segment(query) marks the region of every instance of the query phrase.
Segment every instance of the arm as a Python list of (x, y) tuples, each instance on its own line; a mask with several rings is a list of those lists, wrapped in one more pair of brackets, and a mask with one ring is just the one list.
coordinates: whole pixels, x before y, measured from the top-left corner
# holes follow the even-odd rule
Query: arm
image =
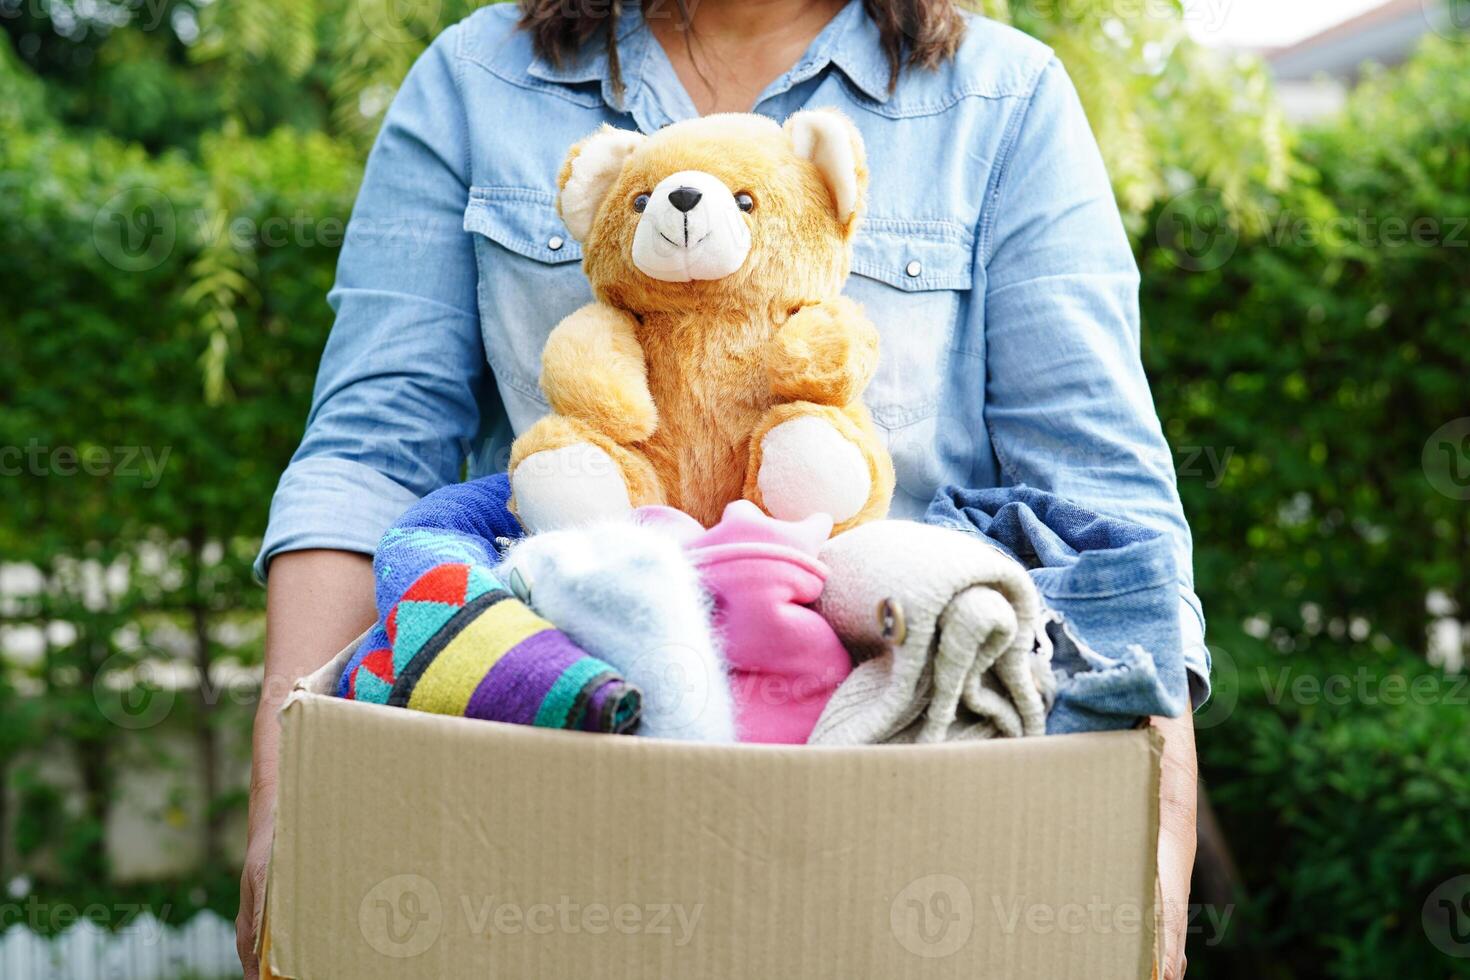
[(1189, 921), (1189, 895), (1197, 842), (1196, 819), (1198, 784), (1193, 720), (1187, 716), (1180, 718), (1153, 718), (1150, 723), (1164, 738), (1160, 793), (1160, 833), (1158, 861), (1164, 940), (1164, 980), (1178, 980), (1185, 975), (1185, 943)]
[(368, 558), (386, 528), (417, 498), (458, 477), (468, 442), (478, 430), (487, 371), (476, 309), (476, 268), (472, 242), (462, 228), (469, 184), (465, 122), (454, 79), (451, 51), (459, 32), (448, 29), (414, 66), (390, 110), (368, 163), (329, 299), (338, 313), (320, 365), (305, 437), (279, 484), (256, 570), (262, 578), (269, 569), (265, 688), (256, 718), (249, 830), (237, 939), (247, 979), (257, 976), (253, 950), (272, 831), (277, 730), (276, 710), (292, 680), (316, 668), (373, 622), (373, 581)]
[[(1179, 571), (1180, 619), (1191, 689), (1197, 705), (1207, 696), (1209, 668), (1199, 604), (1192, 591), (1192, 542), (1178, 495), (1171, 452), (1163, 436), (1141, 361), (1137, 271), (1104, 166), (1076, 93), (1059, 62), (1045, 67), (1014, 131), (1008, 155), (998, 163), (991, 197), (999, 202), (979, 235), (980, 261), (985, 271), (984, 325), (988, 375), (986, 419), (1005, 480), (1046, 489), (1100, 513), (1119, 516), (1170, 534)], [(1154, 721), (1165, 734), (1160, 879), (1167, 914), (1165, 980), (1181, 976), (1190, 868), (1194, 845), (1194, 749), (1191, 722), (1186, 719)]]
[(657, 410), (648, 386), (645, 356), (635, 332), (636, 322), (630, 313), (605, 304), (594, 302), (570, 314), (553, 329), (543, 350), (541, 386), (554, 412), (584, 421), (619, 443), (636, 443), (651, 437), (657, 425)]
[(877, 331), (858, 304), (847, 298), (840, 297), (800, 308), (778, 329), (767, 348), (766, 367), (773, 394), (779, 399), (841, 407), (856, 401), (869, 383), (877, 366), (879, 339)]
[(1100, 513), (1122, 517), (1166, 533), (1173, 542), (1180, 587), (1180, 621), (1192, 699), (1197, 706), (1208, 697), (1209, 661), (1203, 641), (1203, 616), (1193, 590), (1192, 540), (1177, 491), (1172, 453), (1162, 433), (1140, 357), (1139, 277), (1098, 149), (1069, 78), (1055, 60), (1043, 72), (997, 179), (998, 208), (978, 242), (986, 278), (985, 317), (988, 393), (985, 415), (1005, 478), (1056, 493)]
[(447, 29), (413, 67), (396, 97), (369, 158), (328, 299), (337, 314), (320, 363), (304, 438), (282, 477), (271, 506), (270, 522), (255, 570), (262, 578), (276, 553), (323, 547), (371, 555), (385, 529), (418, 498), (459, 478), (463, 461), (481, 427), (481, 406), (499, 412), (481, 337), (476, 292), (477, 270), (472, 237), (462, 229), (469, 185), (466, 123), (454, 78), (452, 55), (459, 29)]
[(366, 556), (344, 552), (313, 550), (286, 553), (273, 562), (268, 587), (266, 669), (254, 723), (247, 845), (237, 920), (237, 946), (246, 977), (254, 980), (257, 975), (254, 952), (260, 920), (273, 826), (279, 729), (277, 712), (296, 679), (316, 669), (363, 632), (374, 620), (372, 565)]

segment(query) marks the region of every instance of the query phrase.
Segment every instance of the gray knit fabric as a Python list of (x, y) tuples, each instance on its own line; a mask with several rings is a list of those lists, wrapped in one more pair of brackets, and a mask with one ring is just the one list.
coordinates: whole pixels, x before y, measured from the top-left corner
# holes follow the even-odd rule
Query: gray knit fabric
[[(849, 745), (885, 742), (930, 742), (1044, 734), (1046, 714), (1056, 686), (1049, 664), (1050, 645), (1036, 642), (1043, 613), (1036, 587), (1023, 567), (997, 548), (961, 531), (905, 521), (881, 521), (860, 526), (828, 541), (820, 557), (832, 570), (817, 606), (860, 663), (833, 695), (810, 737), (809, 744)], [(881, 613), (884, 602), (901, 611), (902, 628)]]

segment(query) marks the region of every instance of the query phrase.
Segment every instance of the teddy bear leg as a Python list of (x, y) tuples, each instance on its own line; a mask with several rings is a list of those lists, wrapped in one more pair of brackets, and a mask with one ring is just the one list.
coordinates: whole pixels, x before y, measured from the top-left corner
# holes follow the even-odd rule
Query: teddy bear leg
[(548, 415), (515, 441), (510, 465), (511, 499), (510, 508), (529, 532), (535, 533), (624, 516), (635, 507), (663, 502), (663, 494), (657, 475), (646, 457), (635, 448), (622, 445), (583, 422), (563, 415)]
[(796, 400), (769, 408), (752, 433), (744, 496), (778, 519), (799, 520), (816, 513), (827, 513), (834, 519), (834, 533), (886, 514), (895, 483), (892, 469), (861, 404), (840, 408)]

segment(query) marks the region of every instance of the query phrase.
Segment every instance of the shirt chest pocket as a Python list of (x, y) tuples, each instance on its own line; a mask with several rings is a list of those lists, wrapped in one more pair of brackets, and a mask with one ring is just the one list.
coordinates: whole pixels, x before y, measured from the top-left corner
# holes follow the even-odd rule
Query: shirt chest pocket
[(547, 411), (538, 386), (541, 353), (550, 332), (564, 317), (593, 299), (580, 265), (582, 252), (557, 215), (553, 193), (533, 188), (473, 187), (464, 218), (464, 229), (474, 235), (478, 272), (478, 302), (485, 349), (513, 427), (519, 432)]
[(862, 305), (881, 336), (879, 368), (864, 398), (876, 422), (891, 431), (934, 416), (940, 410), (958, 321), (973, 282), (973, 244), (971, 232), (959, 224), (941, 221), (913, 221), (873, 217), (865, 220), (854, 243), (852, 274), (844, 292)]

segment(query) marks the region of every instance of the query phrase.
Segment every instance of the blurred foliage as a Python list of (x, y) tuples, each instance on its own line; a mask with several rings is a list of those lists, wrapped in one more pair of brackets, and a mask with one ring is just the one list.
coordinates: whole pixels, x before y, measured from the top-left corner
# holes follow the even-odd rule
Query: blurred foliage
[[(1220, 200), (1197, 194), (1159, 210), (1156, 235), (1143, 242), (1145, 353), (1167, 432), (1180, 457), (1226, 460), (1222, 473), (1181, 471), (1181, 491), (1195, 531), (1197, 570), (1225, 701), (1207, 710), (1226, 718), (1199, 735), (1203, 769), (1254, 894), (1242, 909), (1230, 954), (1249, 965), (1224, 976), (1375, 978), (1468, 975), (1470, 961), (1447, 959), (1427, 942), (1419, 909), (1435, 885), (1470, 870), (1470, 818), (1464, 806), (1470, 762), (1465, 675), (1444, 678), (1425, 663), (1430, 594), (1438, 595), (1439, 615), (1464, 620), (1470, 607), (1470, 396), (1470, 45), (1432, 38), (1402, 70), (1377, 74), (1356, 91), (1343, 118), (1302, 134), (1300, 180), (1263, 220), (1264, 234), (1238, 240), (1219, 220)], [(1182, 227), (1219, 236), (1215, 247), (1176, 232)], [(1419, 694), (1392, 693), (1420, 679)]]
[(1470, 790), (1470, 746), (1465, 737), (1470, 691), (1465, 674), (1447, 676), (1411, 653), (1366, 657), (1343, 654), (1344, 643), (1324, 640), (1289, 654), (1245, 637), (1225, 626), (1214, 641), (1232, 652), (1218, 681), (1227, 702), (1205, 709), (1198, 734), (1205, 779), (1249, 888), (1233, 905), (1224, 941), (1208, 927), (1209, 915), (1196, 919), (1206, 929), (1190, 940), (1191, 978), (1381, 980), (1385, 977), (1424, 978), (1470, 975), (1470, 963), (1450, 958), (1429, 942), (1422, 909), (1435, 888), (1470, 870), (1470, 816), (1464, 803)]
[[(199, 771), (182, 773), (186, 785), (206, 797), (199, 816), (207, 860), (200, 881), (229, 881), (220, 829), (241, 798), (221, 773), (237, 781), (240, 738), (221, 738), (219, 668), (259, 661), (263, 596), (249, 574), (271, 491), (302, 425), (314, 368), (330, 319), (324, 298), (360, 169), (360, 153), (321, 132), (282, 125), (258, 135), (214, 108), (212, 128), (198, 129), (186, 110), (162, 144), (150, 146), (175, 94), (186, 109), (193, 105), (185, 62), (154, 115), (107, 102), (98, 118), (76, 117), (106, 88), (84, 73), (75, 86), (20, 65), (8, 37), (0, 38), (0, 252), (6, 256), (6, 287), (0, 290), (0, 440), (5, 509), (0, 526), (0, 554), (10, 571), (32, 569), (38, 581), (0, 596), (0, 639), (11, 662), (0, 685), (0, 753), (17, 806), (11, 838), (38, 891), (95, 894), (109, 879), (102, 829), (119, 790), (117, 761), (169, 727), (185, 726), (198, 737)], [(98, 46), (93, 64), (106, 65), (111, 43), (171, 48), (175, 41), (115, 30)], [(170, 664), (208, 679), (197, 692), (162, 674)], [(229, 913), (234, 893), (215, 888), (205, 900)], [(118, 117), (140, 125), (121, 138), (107, 131)], [(40, 651), (12, 657), (23, 636)], [(58, 763), (72, 775), (60, 789)]]
[[(1181, 0), (1159, 0), (1130, 4), (1092, 0), (990, 0), (987, 11), (1050, 43), (1072, 77), (1097, 135), (1130, 230), (1137, 234), (1148, 211), (1186, 186), (1209, 186), (1231, 199), (1263, 207), (1286, 186), (1292, 170), (1291, 133), (1272, 92), (1268, 73), (1259, 59), (1243, 56), (1228, 58), (1189, 41)], [(1229, 221), (1251, 221), (1260, 211), (1239, 209), (1226, 216)]]
[(1219, 203), (1207, 195), (1186, 197), (1161, 210), (1155, 236), (1140, 249), (1145, 281), (1146, 352), (1169, 437), (1176, 448), (1206, 448), (1230, 463), (1218, 485), (1184, 478), (1181, 486), (1196, 533), (1198, 576), (1211, 587), (1209, 608), (1216, 619), (1263, 615), (1289, 648), (1325, 628), (1331, 639), (1377, 651), (1425, 644), (1426, 594), (1437, 589), (1470, 610), (1470, 579), (1464, 569), (1470, 508), (1454, 488), (1436, 488), (1445, 475), (1426, 471), (1426, 449), (1437, 428), (1469, 413), (1467, 327), (1470, 317), (1470, 52), (1463, 44), (1435, 40), (1403, 72), (1383, 75), (1357, 91), (1344, 120), (1305, 133), (1300, 150), (1305, 175), (1280, 208), (1259, 220), (1269, 227), (1254, 240), (1220, 232), (1220, 252), (1181, 253), (1172, 218), (1195, 230), (1212, 220)]
[[(1117, 3), (985, 0), (975, 5), (1052, 43), (1073, 75), (1103, 147), (1144, 274), (1145, 354), (1197, 537), (1199, 587), (1220, 653), (1223, 724), (1201, 731), (1202, 761), (1248, 888), (1224, 946), (1191, 949), (1192, 976), (1441, 976), (1453, 966), (1424, 943), (1418, 908), (1433, 885), (1470, 865), (1461, 800), (1470, 763), (1462, 712), (1447, 695), (1410, 705), (1304, 703), (1267, 683), (1285, 666), (1296, 676), (1438, 676), (1423, 660), (1431, 590), (1466, 616), (1470, 506), (1435, 490), (1420, 460), (1435, 428), (1467, 413), (1468, 252), (1449, 239), (1470, 209), (1470, 45), (1432, 43), (1410, 67), (1369, 80), (1342, 121), (1299, 135), (1286, 127), (1258, 62), (1223, 58), (1188, 42), (1175, 0), (1144, 2), (1124, 21)], [(408, 4), (386, 0), (0, 0), (0, 251), (8, 259), (0, 306), (0, 446), (23, 450), (21, 473), (5, 476), (0, 556), (39, 570), (40, 586), (0, 597), (0, 646), (21, 627), (41, 630), (41, 653), (0, 672), (0, 758), (19, 807), (12, 834), (41, 892), (91, 895), (110, 888), (101, 831), (115, 783), (113, 765), (157, 731), (118, 725), (116, 694), (160, 661), (210, 668), (258, 659), (261, 594), (248, 575), (276, 478), (298, 441), (330, 312), (324, 300), (364, 156), (399, 80), (431, 37), (478, 5), (474, 0)], [(223, 765), (216, 700), (207, 689), (168, 710), (197, 734), (206, 769)], [(216, 842), (198, 887), (159, 884), (226, 911), (234, 895)], [(79, 808), (33, 756), (62, 745), (82, 776)], [(1390, 242), (1387, 221), (1438, 220), (1435, 244)], [(239, 796), (201, 771), (212, 834)]]

